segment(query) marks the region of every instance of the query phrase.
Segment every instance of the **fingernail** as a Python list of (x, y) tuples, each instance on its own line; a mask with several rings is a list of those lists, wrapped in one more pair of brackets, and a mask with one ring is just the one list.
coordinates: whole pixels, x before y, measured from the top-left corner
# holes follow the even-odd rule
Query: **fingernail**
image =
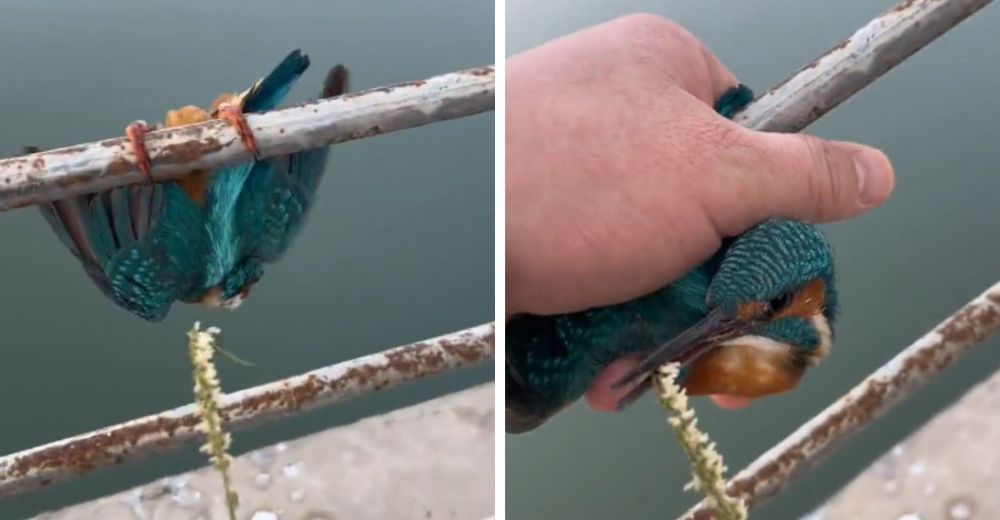
[(854, 155), (855, 168), (858, 179), (860, 203), (865, 206), (872, 206), (880, 204), (888, 197), (892, 190), (894, 181), (891, 165), (887, 157), (879, 151), (865, 148)]

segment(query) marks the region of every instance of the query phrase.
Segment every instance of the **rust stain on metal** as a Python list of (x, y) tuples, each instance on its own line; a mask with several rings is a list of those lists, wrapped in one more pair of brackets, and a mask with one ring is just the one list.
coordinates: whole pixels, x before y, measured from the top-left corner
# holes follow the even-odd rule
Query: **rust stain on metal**
[(0, 468), (0, 474), (7, 478), (19, 478), (40, 470), (58, 470), (63, 469), (78, 473), (82, 473), (107, 464), (121, 462), (123, 454), (129, 446), (134, 447), (146, 436), (160, 436), (171, 437), (178, 428), (193, 428), (198, 422), (196, 415), (174, 419), (159, 417), (155, 422), (140, 422), (134, 425), (112, 430), (99, 435), (89, 436), (65, 444), (42, 449), (19, 458), (10, 467)]
[(989, 306), (971, 306), (964, 308), (946, 322), (939, 330), (945, 341), (960, 343), (970, 343), (979, 339), (984, 335), (984, 331), (996, 326), (1000, 321), (1000, 311), (997, 307), (1000, 303), (1000, 294), (987, 294), (985, 298), (993, 304)]
[[(443, 349), (450, 355), (458, 358), (467, 363), (473, 363), (483, 358), (482, 355), (477, 351), (469, 349), (466, 344), (458, 343), (453, 343), (448, 340), (442, 340), (440, 343)], [(483, 337), (476, 345), (478, 347), (487, 347), (495, 344), (495, 325), (489, 334)]]
[(494, 74), (495, 71), (493, 66), (485, 66), (469, 70), (468, 73), (475, 76), (485, 76)]
[[(776, 495), (790, 483), (792, 478), (810, 467), (810, 464), (817, 462), (816, 453), (832, 447), (829, 440), (841, 437), (842, 433), (851, 430), (855, 425), (867, 423), (883, 409), (883, 403), (889, 390), (895, 384), (891, 382), (871, 382), (866, 389), (852, 405), (828, 416), (801, 440), (781, 453), (777, 458), (758, 468), (756, 472), (746, 477), (733, 480), (727, 488), (727, 495), (743, 498), (748, 507)], [(690, 518), (701, 520), (706, 520), (714, 518), (711, 508), (701, 507)]]
[[(448, 356), (459, 359), (464, 365), (482, 360), (485, 356), (475, 350), (493, 343), (495, 331), (471, 345), (467, 342), (454, 342), (444, 339), (433, 342), (422, 342), (398, 348), (384, 354), (385, 364), (367, 364), (349, 367), (342, 376), (327, 381), (311, 373), (303, 382), (287, 385), (282, 388), (256, 395), (224, 408), (221, 413), (229, 420), (239, 416), (252, 415), (263, 410), (296, 411), (330, 393), (341, 392), (350, 388), (380, 390), (393, 384), (396, 378), (384, 377), (393, 372), (405, 375), (409, 379), (440, 372), (448, 366)], [(440, 346), (445, 353), (438, 351), (435, 346)]]
[(48, 151), (43, 153), (50, 154), (54, 154), (69, 155), (81, 153), (85, 152), (89, 147), (86, 145), (77, 145), (75, 146), (67, 147)]
[(136, 169), (133, 163), (121, 157), (117, 157), (109, 164), (105, 171), (106, 174), (114, 176), (123, 175)]
[(365, 129), (355, 131), (348, 137), (339, 141), (344, 141), (356, 139), (363, 139), (384, 133), (381, 127), (377, 125)]
[(200, 159), (205, 154), (221, 151), (224, 147), (218, 139), (212, 138), (205, 139), (183, 142), (167, 145), (153, 159), (160, 161), (165, 161), (186, 164)]

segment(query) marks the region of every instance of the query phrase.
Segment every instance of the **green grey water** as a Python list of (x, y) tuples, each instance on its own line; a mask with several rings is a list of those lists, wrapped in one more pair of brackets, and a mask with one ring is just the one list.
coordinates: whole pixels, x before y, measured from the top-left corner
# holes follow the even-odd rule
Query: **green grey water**
[[(994, 5), (962, 24), (807, 129), (823, 137), (868, 142), (885, 150), (894, 162), (898, 180), (894, 197), (877, 212), (850, 222), (824, 226), (838, 256), (842, 310), (833, 353), (794, 393), (766, 399), (740, 412), (722, 412), (701, 399), (694, 401), (703, 427), (717, 440), (730, 468), (738, 470), (969, 299), (1000, 278), (1000, 234), (997, 230), (1000, 163), (997, 158), (1000, 75), (995, 56), (1000, 7)], [(538, 431), (524, 436), (506, 436), (506, 509), (509, 519), (673, 518), (697, 499), (680, 489), (688, 477), (687, 466), (655, 400), (647, 397), (618, 417), (602, 416), (578, 404)], [(630, 12), (645, 11), (669, 16), (692, 30), (744, 81), (760, 93), (821, 54), (893, 3), (887, 0), (830, 2), (783, 0), (763, 2), (629, 0), (616, 2), (593, 0), (507, 0), (507, 55), (581, 28)], [(872, 460), (1000, 366), (1000, 338), (994, 337), (904, 404), (846, 445), (820, 468), (799, 479), (785, 493), (751, 517), (779, 520), (799, 518), (828, 497)]]
[[(406, 343), (493, 320), (494, 117), (483, 115), (335, 146), (310, 222), (282, 262), (269, 268), (246, 304), (234, 314), (178, 304), (161, 324), (148, 324), (107, 302), (32, 208), (0, 214), (3, 253), (0, 257), (0, 329), (4, 341), (0, 366), (0, 452), (9, 453), (184, 404), (192, 398), (185, 334), (195, 320), (223, 328), (227, 348), (256, 363), (251, 369), (221, 362), (223, 389), (236, 390)], [(314, 64), (290, 95), (290, 104), (317, 94), (327, 68), (340, 61), (352, 68), (352, 89), (370, 88), (494, 62), (493, 3), (438, 0), (431, 2), (296, 2), (178, 1), (149, 4), (106, 0), (92, 2), (11, 0), (0, 6), (0, 156), (16, 155), (24, 144), (50, 149), (119, 135), (132, 119), (161, 120), (167, 109), (188, 104), (208, 105), (219, 92), (245, 89), (295, 47), (304, 49)], [(344, 423), (492, 379), (492, 366), (484, 365), (406, 386), (237, 434), (233, 447), (236, 453)], [(204, 458), (191, 448), (91, 475), (38, 492), (0, 500), (0, 519), (18, 518), (202, 465)]]

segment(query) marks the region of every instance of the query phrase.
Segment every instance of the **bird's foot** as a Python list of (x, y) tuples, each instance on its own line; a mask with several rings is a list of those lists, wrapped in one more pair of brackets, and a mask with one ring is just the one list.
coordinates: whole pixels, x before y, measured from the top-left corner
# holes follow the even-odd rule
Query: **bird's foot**
[(137, 169), (146, 177), (147, 181), (152, 182), (151, 167), (151, 161), (145, 146), (145, 135), (150, 129), (144, 121), (139, 120), (133, 122), (126, 127), (125, 134), (131, 145)]
[(240, 137), (241, 141), (246, 149), (251, 153), (255, 160), (259, 159), (259, 154), (254, 136), (252, 130), (247, 122), (241, 109), (238, 105), (231, 103), (222, 103), (218, 108), (215, 115), (220, 120), (224, 121), (233, 127)]

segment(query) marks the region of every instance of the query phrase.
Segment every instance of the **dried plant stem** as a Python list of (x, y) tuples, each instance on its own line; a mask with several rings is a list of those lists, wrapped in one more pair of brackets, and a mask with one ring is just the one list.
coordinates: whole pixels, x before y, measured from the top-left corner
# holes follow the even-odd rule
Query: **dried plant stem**
[(694, 411), (689, 407), (686, 393), (675, 382), (679, 372), (679, 364), (671, 363), (659, 368), (654, 379), (661, 404), (671, 415), (668, 421), (691, 463), (693, 479), (684, 489), (692, 488), (702, 492), (720, 520), (745, 520), (747, 516), (747, 509), (743, 501), (726, 494), (725, 467), (722, 457), (716, 450), (715, 443), (710, 440), (708, 435), (698, 430)]
[(235, 520), (238, 496), (232, 486), (229, 471), (231, 458), (227, 451), (231, 441), (230, 435), (222, 431), (222, 420), (219, 411), (222, 400), (222, 395), (216, 369), (212, 361), (215, 351), (220, 349), (217, 345), (217, 336), (221, 331), (213, 326), (201, 332), (200, 325), (197, 321), (188, 335), (189, 341), (189, 352), (193, 371), (195, 403), (201, 421), (198, 428), (206, 435), (206, 442), (199, 450), (208, 455), (211, 462), (218, 470), (222, 477), (227, 507), (230, 520)]

